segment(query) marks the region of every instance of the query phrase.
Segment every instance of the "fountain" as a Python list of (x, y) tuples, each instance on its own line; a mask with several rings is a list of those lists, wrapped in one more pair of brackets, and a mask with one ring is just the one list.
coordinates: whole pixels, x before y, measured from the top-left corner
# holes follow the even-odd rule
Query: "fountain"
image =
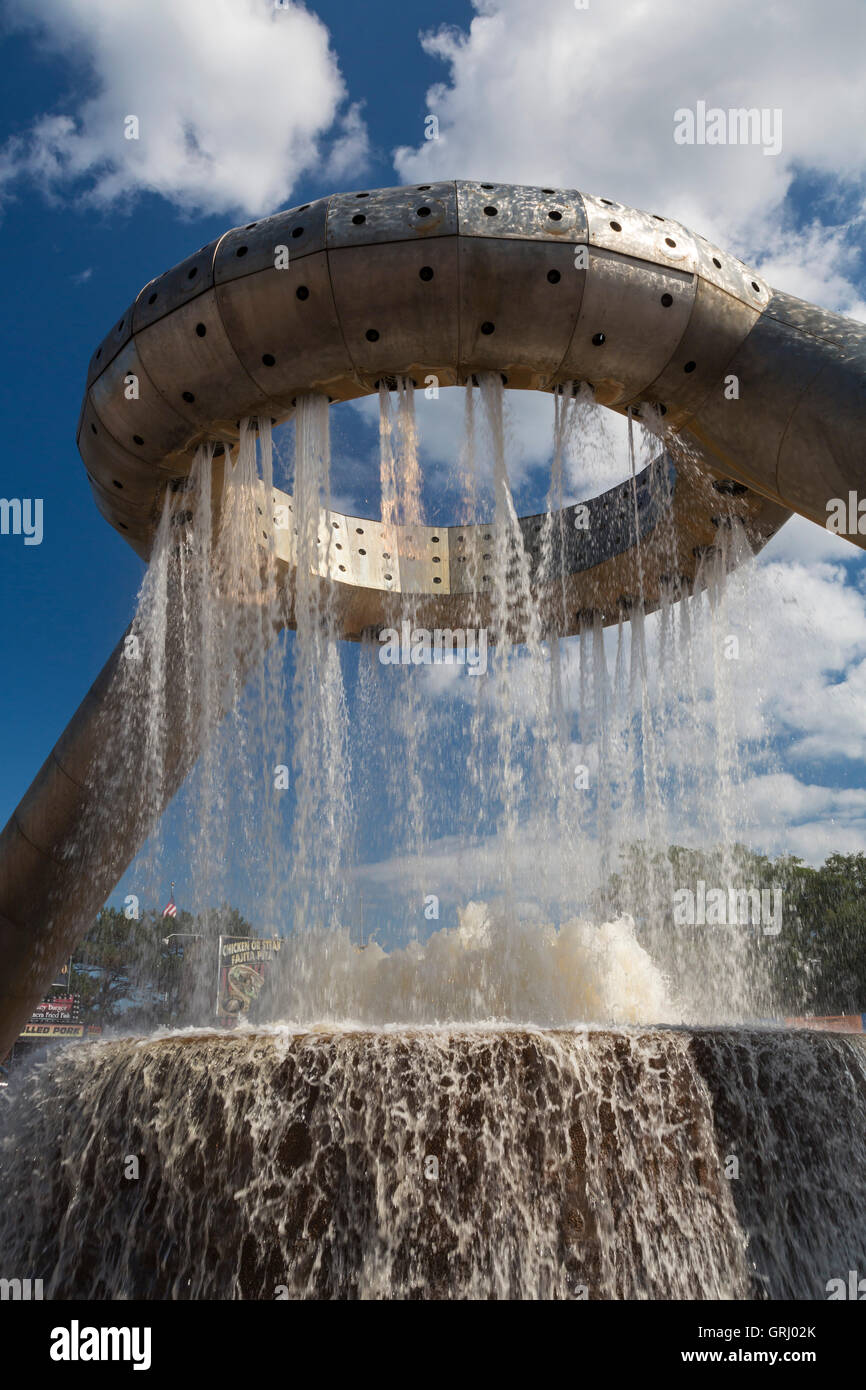
[[(135, 619), (7, 826), (0, 842), (0, 1039), (6, 1047), (135, 855), (141, 882), (160, 876), (160, 817), (175, 818), (200, 901), (225, 901), (240, 863), (263, 935), (283, 937), (267, 1023), (98, 1043), (43, 1064), (30, 1095), (14, 1097), (0, 1167), (21, 1219), (2, 1218), (0, 1245), (23, 1269), (41, 1252), (51, 1297), (821, 1297), (828, 1281), (866, 1263), (866, 1194), (848, 1178), (866, 1103), (866, 1061), (856, 1040), (761, 1027), (774, 1002), (766, 966), (774, 929), (697, 933), (674, 949), (654, 918), (678, 885), (653, 863), (639, 880), (641, 933), (604, 898), (624, 842), (667, 843), (684, 806), (721, 847), (720, 881), (732, 885), (742, 824), (730, 673), (719, 656), (734, 582), (748, 585), (749, 560), (795, 510), (817, 522), (857, 481), (865, 329), (770, 289), (761, 277), (677, 223), (575, 192), (460, 183), (337, 195), (229, 232), (146, 286), (91, 361), (77, 439), (99, 509), (149, 564)], [(455, 386), (466, 390), (466, 442), (459, 475), (462, 518), (450, 525), (426, 523), (413, 395)], [(354, 516), (331, 505), (330, 406), (374, 393), (379, 396), (381, 516)], [(544, 509), (519, 517), (509, 472), (507, 390), (550, 392), (554, 459)], [(630, 476), (598, 497), (565, 505), (564, 458), (600, 405), (627, 417)], [(403, 929), (358, 937), (357, 899), (371, 869), (352, 860), (360, 820), (389, 822)], [(450, 855), (464, 887), (451, 924), (438, 926), (438, 879)], [(290, 420), (295, 437), (290, 491), (276, 464), (274, 427)], [(460, 681), (447, 708), (418, 683), (428, 673)], [(142, 1176), (117, 1194), (117, 1155), (136, 1157)], [(446, 749), (459, 750), (461, 775), (434, 787)], [(358, 649), (356, 697), (346, 694), (346, 638)], [(279, 792), (293, 792), (289, 867)], [(577, 750), (568, 712), (572, 677), (579, 711)], [(713, 671), (708, 705), (697, 700), (707, 658)], [(526, 903), (526, 854), (533, 867), (533, 903)]]

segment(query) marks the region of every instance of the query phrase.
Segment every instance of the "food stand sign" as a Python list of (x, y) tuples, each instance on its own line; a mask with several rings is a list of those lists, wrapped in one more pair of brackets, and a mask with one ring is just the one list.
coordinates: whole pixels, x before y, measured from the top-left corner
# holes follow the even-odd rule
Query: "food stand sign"
[(250, 1017), (265, 980), (267, 971), (282, 945), (281, 938), (251, 938), (231, 936), (219, 936), (218, 988), (216, 1010), (219, 1023), (225, 1026), (233, 1026), (241, 1019)]

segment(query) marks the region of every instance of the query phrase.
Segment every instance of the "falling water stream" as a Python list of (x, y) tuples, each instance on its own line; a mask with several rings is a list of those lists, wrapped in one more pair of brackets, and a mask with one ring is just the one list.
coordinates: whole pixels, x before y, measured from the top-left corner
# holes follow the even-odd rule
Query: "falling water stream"
[[(585, 613), (577, 639), (563, 637), (565, 578), (555, 572), (569, 455), (596, 425), (585, 390), (555, 398), (551, 477), (539, 536), (540, 564), (562, 596), (541, 609), (509, 471), (512, 455), (501, 377), (487, 373), (466, 389), (466, 437), (456, 476), (464, 525), (480, 524), (480, 545), (465, 552), (473, 622), (490, 630), (487, 669), (382, 664), (378, 636), (368, 630), (350, 660), (341, 632), (338, 523), (332, 510), (328, 401), (319, 395), (297, 398), (292, 477), (278, 478), (269, 420), (242, 421), (237, 447), (202, 446), (184, 492), (168, 495), (132, 629), (133, 655), (120, 670), (122, 704), (145, 747), (143, 785), (130, 789), (151, 836), (127, 878), (142, 901), (156, 901), (169, 876), (167, 854), (184, 864), (186, 903), (207, 916), (241, 894), (257, 935), (283, 938), (262, 1013), (233, 1032), (213, 1028), (213, 961), (203, 962), (193, 1027), (69, 1048), (37, 1065), (6, 1100), (0, 1171), (7, 1198), (0, 1221), (4, 1266), (43, 1276), (50, 1298), (444, 1297), (629, 1298), (821, 1297), (827, 1280), (866, 1265), (866, 1057), (856, 1040), (756, 1027), (773, 1005), (754, 933), (705, 929), (697, 949), (679, 950), (666, 925), (675, 882), (669, 861), (651, 855), (629, 889), (629, 912), (606, 910), (609, 879), (630, 844), (712, 843), (730, 880), (747, 823), (733, 671), (721, 652), (732, 623), (730, 573), (744, 558), (744, 534), (723, 527), (691, 594), (668, 588), (651, 616), (638, 593), (613, 627)], [(380, 384), (380, 477), (384, 528), (422, 524), (424, 495), (412, 382)], [(291, 485), (291, 580), (281, 579), (271, 520), (275, 486)], [(168, 750), (177, 739), (197, 763), (166, 812)], [(659, 446), (628, 419), (632, 478)], [(418, 619), (416, 599), (394, 596), (394, 624)], [(122, 779), (107, 730), (101, 780)], [(138, 1159), (138, 1180), (120, 1179), (128, 1156)]]

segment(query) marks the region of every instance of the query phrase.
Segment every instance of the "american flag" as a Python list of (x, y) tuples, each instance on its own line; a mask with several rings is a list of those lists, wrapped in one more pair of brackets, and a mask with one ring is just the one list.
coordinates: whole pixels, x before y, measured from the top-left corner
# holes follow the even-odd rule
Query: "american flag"
[(171, 893), (169, 902), (164, 909), (162, 914), (163, 918), (169, 917), (172, 918), (176, 917), (177, 913), (177, 907), (174, 900), (174, 882), (171, 885)]

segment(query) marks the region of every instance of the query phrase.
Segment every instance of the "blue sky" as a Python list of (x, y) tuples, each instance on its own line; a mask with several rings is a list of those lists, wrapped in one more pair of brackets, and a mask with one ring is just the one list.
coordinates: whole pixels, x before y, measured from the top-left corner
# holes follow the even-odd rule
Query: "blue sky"
[[(862, 253), (866, 160), (861, 136), (866, 83), (866, 15), (861, 0), (712, 7), (675, 0), (593, 0), (585, 11), (565, 0), (433, 0), (433, 4), (335, 3), (275, 7), (267, 0), (160, 0), (127, 9), (109, 0), (8, 0), (3, 9), (4, 81), (0, 95), (0, 237), (6, 274), (0, 386), (8, 429), (0, 464), (0, 496), (44, 498), (44, 541), (38, 547), (0, 536), (0, 660), (6, 753), (0, 764), (0, 821), (13, 809), (131, 616), (143, 566), (96, 511), (74, 443), (86, 365), (94, 346), (145, 282), (233, 223), (344, 188), (397, 184), (435, 175), (574, 186), (676, 217), (755, 264), (778, 287), (866, 320), (866, 278)], [(866, 824), (866, 605), (861, 555), (807, 523), (795, 521), (774, 542), (760, 566), (751, 676), (777, 671), (767, 703), (781, 764), (753, 787), (759, 838), (768, 848), (814, 853), (862, 847)], [(780, 108), (784, 117), (783, 150), (682, 148), (672, 140), (673, 112), (696, 102)], [(515, 404), (516, 482), (528, 489), (547, 447), (539, 401)], [(430, 466), (442, 466), (459, 438), (459, 409), (451, 404), (427, 423)], [(369, 454), (373, 447), (368, 403), (349, 415), (338, 447)], [(117, 138), (117, 121), (134, 110), (153, 137), (136, 146)], [(440, 140), (424, 141), (424, 119), (432, 111), (440, 121)], [(612, 472), (622, 477), (621, 434), (614, 433)]]
[[(144, 566), (96, 511), (74, 440), (89, 357), (121, 307), (132, 301), (143, 284), (231, 225), (230, 211), (202, 216), (146, 191), (101, 208), (86, 200), (87, 179), (76, 180), (47, 197), (43, 180), (28, 177), (13, 181), (1, 208), (0, 245), (8, 265), (16, 267), (5, 285), (0, 394), (4, 418), (18, 423), (0, 462), (0, 497), (43, 497), (46, 534), (42, 545), (25, 547), (18, 538), (3, 537), (0, 553), (0, 668), (3, 674), (4, 725), (11, 732), (0, 772), (0, 820), (6, 821), (131, 617)], [(371, 150), (364, 176), (375, 186), (397, 182), (390, 155), (396, 137), (423, 122), (424, 92), (439, 66), (418, 47), (418, 13), (382, 3), (359, 6), (341, 3), (319, 6), (316, 11), (340, 41), (340, 67), (351, 90), (363, 100)], [(15, 7), (4, 9), (4, 80), (0, 89), (1, 143), (26, 133), (44, 113), (76, 112), (92, 90), (91, 47), (57, 56), (48, 49), (44, 30), (14, 30)], [(311, 169), (294, 184), (288, 206), (335, 190)], [(442, 19), (466, 23), (471, 10), (466, 4), (444, 4)]]

